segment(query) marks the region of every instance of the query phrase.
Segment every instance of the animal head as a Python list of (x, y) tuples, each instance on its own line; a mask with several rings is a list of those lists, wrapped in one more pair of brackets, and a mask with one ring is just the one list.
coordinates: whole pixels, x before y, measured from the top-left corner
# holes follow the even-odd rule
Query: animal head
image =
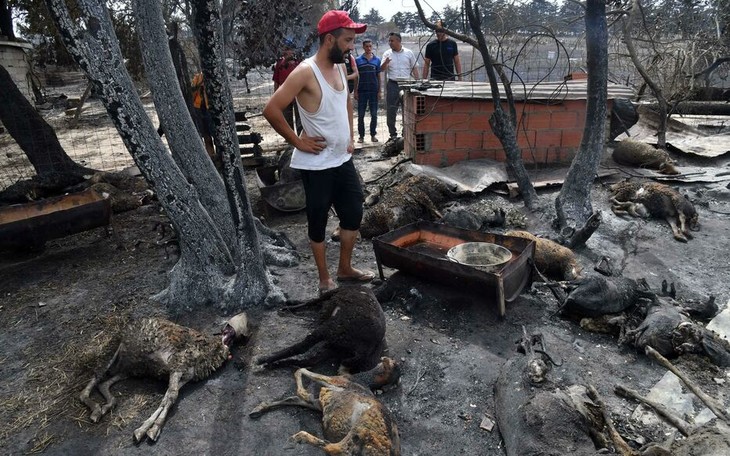
[(236, 315), (227, 321), (222, 331), (222, 342), (225, 346), (229, 347), (236, 341), (242, 338), (247, 338), (250, 334), (246, 313), (243, 312)]
[(677, 175), (682, 173), (675, 167), (676, 163), (671, 160), (672, 159), (668, 159), (664, 161), (659, 165), (659, 173), (667, 175)]
[(387, 357), (382, 357), (380, 362), (370, 371), (371, 374), (369, 384), (370, 389), (380, 389), (386, 386), (398, 385), (401, 375), (401, 366), (394, 359)]
[(694, 206), (685, 194), (685, 203), (682, 209), (686, 217), (687, 223), (690, 230), (695, 231), (699, 231), (699, 225), (698, 214)]

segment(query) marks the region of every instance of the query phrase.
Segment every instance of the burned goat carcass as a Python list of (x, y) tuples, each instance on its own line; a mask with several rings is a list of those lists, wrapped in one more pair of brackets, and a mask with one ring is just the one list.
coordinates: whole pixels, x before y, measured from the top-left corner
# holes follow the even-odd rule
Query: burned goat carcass
[[(359, 286), (341, 287), (327, 292), (315, 299), (298, 306), (321, 305), (318, 325), (302, 340), (269, 355), (259, 357), (256, 363), (274, 367), (289, 365), (310, 366), (329, 360), (335, 360), (340, 363), (342, 368), (350, 373), (359, 372), (372, 368), (377, 364), (385, 347), (385, 337), (386, 323), (383, 311), (376, 297), (369, 288)], [(306, 353), (305, 358), (293, 358)], [(295, 309), (296, 305), (288, 308)]]
[(692, 238), (690, 230), (695, 231), (699, 230), (698, 214), (692, 203), (684, 196), (667, 185), (654, 182), (639, 183), (628, 181), (623, 181), (610, 186), (611, 194), (612, 211), (617, 215), (629, 215), (640, 218), (652, 218), (663, 219), (670, 225), (675, 239), (683, 243)]
[[(627, 330), (621, 341), (632, 345), (642, 350), (650, 346), (663, 356), (674, 357), (684, 354), (693, 353), (706, 356), (714, 364), (721, 367), (730, 367), (730, 343), (713, 331), (709, 330), (689, 317), (675, 300), (669, 297), (656, 295), (651, 299), (645, 301), (645, 318), (635, 329)], [(714, 297), (710, 297), (707, 303), (714, 303)]]
[(454, 194), (447, 185), (437, 179), (423, 175), (408, 177), (398, 184), (384, 191), (379, 202), (365, 212), (360, 229), (363, 238), (371, 238), (408, 224), (421, 220), (439, 220), (442, 216), (438, 206)]
[[(247, 318), (244, 312), (228, 320), (222, 332), (222, 337), (210, 336), (161, 318), (144, 318), (129, 325), (125, 330), (117, 350), (103, 372), (95, 375), (80, 394), (80, 399), (91, 411), (90, 421), (98, 422), (102, 416), (111, 410), (116, 401), (110, 390), (115, 383), (128, 377), (148, 377), (168, 380), (168, 388), (158, 408), (141, 426), (134, 431), (134, 439), (138, 442), (147, 437), (152, 441), (156, 441), (169, 411), (177, 400), (180, 389), (188, 382), (206, 379), (229, 358), (229, 348), (234, 341), (249, 335)], [(96, 387), (107, 402), (101, 406), (89, 397)]]
[(594, 455), (599, 449), (608, 447), (611, 439), (605, 436), (607, 425), (602, 408), (594, 389), (581, 385), (563, 385), (553, 382), (549, 377), (552, 360), (546, 353), (542, 335), (527, 335), (523, 327), (523, 336), (519, 343), (520, 350), (526, 354), (516, 354), (503, 365), (495, 385), (495, 405), (497, 422), (504, 442), (507, 456), (539, 456)]
[(621, 164), (658, 170), (659, 174), (672, 175), (676, 175), (681, 173), (676, 169), (675, 163), (669, 156), (665, 150), (657, 148), (643, 142), (632, 140), (623, 140), (615, 148), (612, 155), (614, 161)]
[[(373, 395), (372, 390), (398, 384), (400, 377), (400, 367), (394, 360), (384, 357), (373, 369), (359, 374), (351, 375), (326, 376), (301, 368), (294, 373), (297, 386), (296, 395), (276, 401), (262, 403), (249, 413), (250, 418), (258, 418), (270, 410), (285, 406), (297, 406), (309, 408), (321, 412), (325, 441), (305, 431), (301, 431), (292, 436), (295, 442), (308, 444), (321, 448), (327, 455), (354, 456), (397, 456), (401, 454), (400, 439), (395, 419), (387, 408)], [(304, 384), (304, 378), (311, 380), (314, 385), (320, 386), (318, 394), (310, 391)]]
[(561, 245), (554, 241), (536, 236), (530, 232), (518, 230), (514, 230), (504, 233), (508, 236), (513, 236), (533, 240), (535, 243), (535, 265), (540, 272), (544, 274), (549, 278), (560, 280), (572, 280), (578, 278), (582, 269), (573, 251), (566, 247)]

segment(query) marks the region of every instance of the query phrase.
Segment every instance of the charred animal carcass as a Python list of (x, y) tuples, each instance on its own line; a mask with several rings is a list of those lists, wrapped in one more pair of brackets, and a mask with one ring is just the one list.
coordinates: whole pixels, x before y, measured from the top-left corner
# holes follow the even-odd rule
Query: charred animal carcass
[[(391, 358), (382, 358), (379, 364), (369, 371), (354, 375), (329, 376), (318, 374), (302, 368), (295, 372), (297, 395), (268, 403), (262, 403), (248, 415), (252, 418), (257, 418), (272, 409), (285, 406), (300, 406), (316, 410), (322, 413), (322, 422), (325, 441), (305, 431), (301, 431), (292, 436), (295, 442), (308, 444), (321, 448), (327, 455), (352, 456), (397, 456), (401, 454), (400, 439), (395, 419), (387, 408), (373, 395), (372, 390), (399, 383), (400, 375), (400, 366)], [(304, 377), (321, 387), (318, 394), (310, 392), (304, 384)]]
[[(116, 401), (110, 390), (113, 384), (128, 377), (146, 377), (168, 380), (168, 388), (158, 409), (138, 428), (134, 432), (134, 439), (138, 442), (147, 437), (152, 441), (156, 441), (169, 411), (178, 398), (179, 390), (188, 382), (206, 379), (229, 358), (229, 348), (236, 339), (249, 336), (248, 323), (244, 312), (230, 319), (226, 324), (220, 337), (210, 336), (161, 318), (145, 318), (135, 322), (126, 327), (117, 350), (103, 372), (95, 375), (80, 394), (80, 399), (91, 411), (90, 421), (98, 422), (102, 416), (111, 410)], [(90, 395), (96, 387), (107, 402), (101, 406), (91, 399)]]
[(666, 151), (642, 142), (627, 139), (620, 142), (613, 151), (612, 158), (618, 163), (633, 166), (658, 170), (659, 173), (669, 175), (676, 175), (681, 173), (675, 168), (675, 162), (671, 159)]
[(421, 220), (431, 220), (440, 219), (442, 215), (439, 210), (438, 206), (453, 194), (447, 185), (437, 179), (423, 175), (408, 177), (395, 186), (384, 191), (379, 203), (368, 209), (365, 213), (359, 230), (364, 238), (371, 238), (408, 224)]
[[(321, 305), (318, 324), (304, 339), (272, 354), (258, 358), (257, 364), (265, 364), (271, 367), (287, 365), (312, 366), (327, 360), (337, 360), (347, 372), (360, 372), (374, 367), (378, 362), (385, 347), (385, 337), (386, 323), (383, 311), (376, 297), (369, 288), (358, 286), (356, 287), (340, 287), (302, 305)], [(304, 359), (291, 358), (306, 353), (313, 352)]]
[(699, 229), (698, 214), (692, 203), (678, 192), (667, 185), (653, 182), (640, 183), (628, 181), (624, 181), (610, 186), (611, 194), (612, 211), (618, 215), (630, 215), (635, 217), (664, 219), (670, 226), (675, 239), (686, 243), (688, 238), (692, 238), (690, 230), (695, 231)]
[(525, 334), (518, 344), (526, 355), (516, 354), (503, 365), (495, 385), (495, 405), (497, 422), (504, 442), (507, 456), (539, 456), (591, 455), (607, 445), (607, 441), (601, 433), (604, 427), (604, 421), (599, 407), (589, 396), (587, 388), (581, 385), (562, 386), (553, 382), (547, 378), (548, 371), (543, 369), (549, 366), (551, 361), (545, 354), (539, 336)]
[(616, 314), (622, 312), (636, 304), (639, 298), (643, 297), (647, 298), (653, 295), (643, 282), (623, 277), (607, 277), (600, 275), (593, 275), (568, 283), (570, 291), (562, 307), (563, 313), (579, 317), (596, 317), (608, 314)]
[(548, 239), (538, 237), (526, 231), (511, 230), (505, 233), (508, 236), (513, 236), (528, 239), (535, 241), (535, 254), (534, 258), (536, 268), (549, 278), (560, 280), (573, 280), (580, 276), (581, 267), (572, 250)]

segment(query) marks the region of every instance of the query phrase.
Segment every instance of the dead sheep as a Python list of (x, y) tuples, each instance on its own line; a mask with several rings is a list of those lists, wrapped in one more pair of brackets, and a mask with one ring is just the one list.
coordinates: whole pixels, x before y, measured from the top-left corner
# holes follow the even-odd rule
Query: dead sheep
[[(321, 412), (325, 441), (305, 431), (301, 431), (292, 436), (293, 440), (298, 443), (305, 443), (321, 448), (327, 455), (356, 456), (399, 456), (401, 452), (398, 429), (394, 418), (388, 409), (376, 399), (371, 390), (397, 384), (400, 378), (400, 366), (391, 358), (382, 358), (379, 364), (369, 371), (354, 375), (327, 376), (315, 373), (303, 368), (294, 373), (297, 385), (296, 396), (291, 396), (278, 401), (260, 404), (248, 415), (252, 418), (257, 418), (270, 410), (285, 406), (301, 406)], [(318, 394), (311, 393), (302, 381), (305, 377), (321, 387)]]
[[(352, 373), (371, 369), (377, 364), (385, 347), (386, 320), (382, 309), (373, 292), (368, 288), (360, 286), (348, 286), (329, 291), (317, 298), (299, 306), (321, 305), (319, 320), (315, 328), (304, 339), (270, 355), (259, 357), (256, 364), (264, 364), (270, 367), (289, 365), (309, 366), (333, 359), (339, 362), (342, 369)], [(291, 358), (305, 353), (316, 346), (317, 350), (304, 359)]]
[(653, 182), (640, 183), (628, 181), (623, 181), (610, 186), (612, 210), (616, 215), (630, 215), (635, 217), (663, 219), (670, 225), (675, 239), (684, 242), (692, 238), (690, 230), (696, 231), (699, 229), (698, 214), (692, 203), (678, 192), (667, 185)]
[(505, 235), (518, 237), (528, 239), (535, 241), (535, 265), (541, 273), (545, 274), (549, 278), (557, 280), (573, 280), (579, 277), (581, 270), (580, 266), (573, 251), (568, 248), (548, 239), (540, 238), (526, 231), (513, 231), (505, 232)]
[(494, 387), (495, 414), (507, 456), (557, 456), (598, 454), (597, 449), (608, 447), (609, 439), (604, 436), (605, 424), (600, 408), (586, 386), (562, 383), (550, 377), (551, 358), (547, 355), (543, 337), (539, 334), (528, 335), (523, 327), (523, 336), (518, 343), (521, 354), (515, 354), (502, 366)]
[(442, 217), (438, 206), (454, 194), (448, 186), (439, 180), (425, 175), (410, 176), (395, 186), (386, 190), (380, 197), (380, 202), (376, 204), (365, 212), (360, 229), (362, 236), (367, 239), (383, 234), (400, 227), (421, 220), (436, 220)]
[[(169, 411), (178, 398), (179, 390), (188, 382), (206, 379), (229, 358), (230, 347), (235, 340), (249, 335), (246, 313), (241, 313), (227, 321), (220, 337), (207, 335), (161, 318), (145, 318), (134, 322), (127, 326), (117, 349), (104, 371), (94, 376), (80, 394), (80, 399), (91, 411), (90, 421), (97, 422), (112, 409), (116, 401), (110, 390), (115, 383), (129, 377), (146, 377), (168, 380), (168, 388), (158, 408), (141, 426), (134, 431), (134, 438), (137, 443), (147, 437), (152, 441), (156, 441)], [(107, 402), (101, 406), (89, 397), (96, 387)]]
[(656, 169), (660, 174), (673, 175), (681, 174), (675, 167), (675, 162), (671, 159), (666, 151), (662, 149), (656, 148), (646, 143), (628, 139), (620, 142), (614, 150), (612, 156), (615, 161), (620, 164), (652, 169)]

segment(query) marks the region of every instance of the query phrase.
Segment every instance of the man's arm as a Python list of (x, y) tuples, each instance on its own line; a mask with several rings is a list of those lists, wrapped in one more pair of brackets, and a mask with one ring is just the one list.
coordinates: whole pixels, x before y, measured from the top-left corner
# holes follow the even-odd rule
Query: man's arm
[(461, 80), (461, 65), (459, 53), (454, 56), (454, 62), (456, 74), (456, 80)]
[(347, 109), (349, 125), (350, 133), (350, 140), (347, 148), (347, 152), (351, 154), (354, 153), (354, 124), (353, 103), (352, 98), (348, 93), (347, 100)]
[(428, 79), (429, 71), (431, 60), (428, 58), (424, 57), (424, 66), (422, 76), (423, 79)]
[(313, 76), (310, 69), (305, 66), (298, 66), (287, 78), (281, 86), (274, 93), (265, 106), (263, 113), (264, 116), (271, 125), (287, 142), (301, 151), (317, 154), (324, 149), (324, 138), (320, 137), (309, 137), (303, 132), (301, 136), (297, 136), (296, 132), (289, 126), (283, 114), (284, 111), (306, 87), (308, 79)]

